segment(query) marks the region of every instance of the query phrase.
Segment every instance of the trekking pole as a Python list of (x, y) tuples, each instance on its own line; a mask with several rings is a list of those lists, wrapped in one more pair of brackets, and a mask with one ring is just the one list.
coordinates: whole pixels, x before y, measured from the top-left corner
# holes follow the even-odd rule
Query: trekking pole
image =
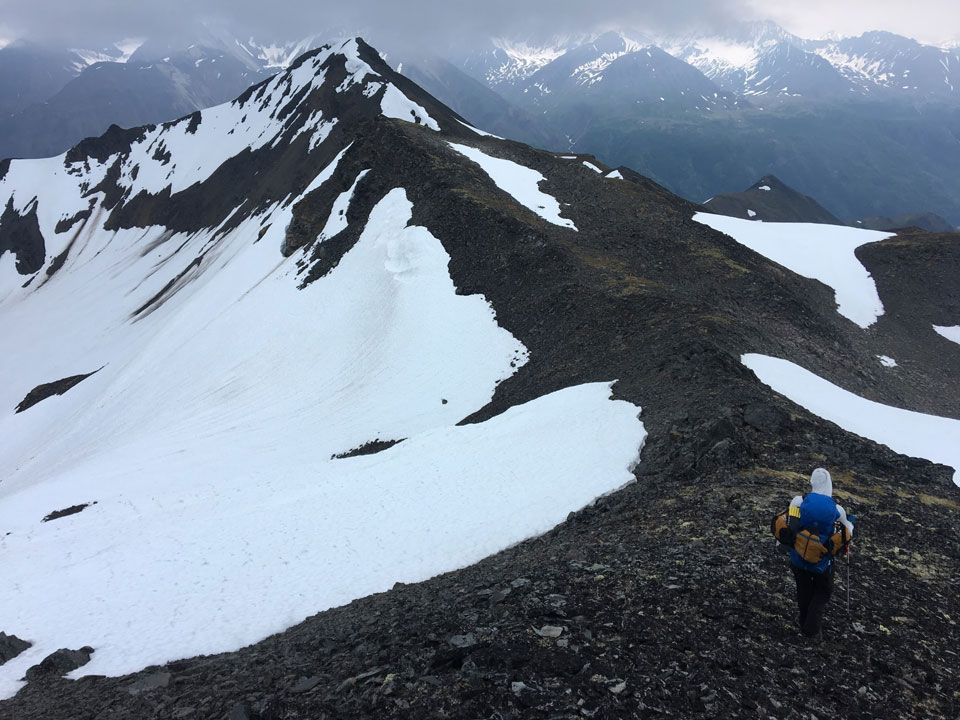
[(851, 574), (850, 565), (850, 548), (849, 543), (846, 548), (845, 557), (846, 564), (847, 568), (847, 589), (847, 610), (848, 616), (850, 609), (850, 572)]

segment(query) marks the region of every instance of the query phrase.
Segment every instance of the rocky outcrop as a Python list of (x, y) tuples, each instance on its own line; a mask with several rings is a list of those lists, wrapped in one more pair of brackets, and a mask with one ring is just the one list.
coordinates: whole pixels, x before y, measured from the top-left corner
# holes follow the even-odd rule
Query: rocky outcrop
[(49, 655), (38, 664), (31, 667), (26, 671), (25, 678), (28, 682), (36, 682), (43, 679), (62, 676), (88, 663), (91, 655), (94, 651), (92, 647), (86, 646), (76, 650), (62, 648)]
[(32, 389), (17, 406), (15, 412), (19, 413), (24, 411), (44, 400), (55, 395), (62, 395), (87, 378), (99, 371), (95, 371), (92, 373), (82, 374), (68, 377), (49, 383), (42, 384)]
[(42, 267), (46, 259), (44, 238), (40, 230), (36, 210), (36, 203), (31, 204), (28, 210), (22, 214), (14, 209), (12, 199), (7, 202), (0, 219), (0, 256), (7, 252), (13, 253), (16, 259), (16, 270), (21, 275), (32, 275)]
[(0, 665), (1, 665), (17, 656), (32, 645), (30, 643), (23, 640), (14, 635), (8, 635), (4, 632), (0, 632)]

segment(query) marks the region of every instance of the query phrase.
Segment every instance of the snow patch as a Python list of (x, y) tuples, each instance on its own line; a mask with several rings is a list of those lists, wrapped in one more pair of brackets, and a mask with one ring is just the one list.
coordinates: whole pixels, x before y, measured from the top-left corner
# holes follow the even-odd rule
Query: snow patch
[(624, 179), (622, 175), (619, 170), (614, 170), (605, 175), (609, 179), (618, 179), (622, 180)]
[(560, 216), (560, 205), (554, 197), (540, 191), (539, 183), (547, 179), (536, 171), (508, 160), (490, 156), (473, 147), (449, 143), (450, 147), (478, 164), (501, 190), (509, 194), (517, 201), (545, 220), (559, 226), (577, 230), (572, 221)]
[(878, 355), (877, 357), (882, 366), (890, 368), (899, 366), (895, 359), (885, 355)]
[(763, 191), (771, 191), (771, 187), (767, 185), (762, 185), (764, 186), (759, 186), (758, 190)]
[(411, 100), (392, 84), (389, 84), (381, 100), (381, 108), (382, 114), (388, 117), (400, 119), (409, 122), (416, 122), (436, 131), (440, 131), (439, 125), (427, 112), (424, 108)]
[(874, 280), (857, 258), (854, 251), (861, 245), (891, 237), (889, 233), (838, 226), (807, 223), (762, 223), (718, 215), (697, 212), (693, 219), (726, 234), (742, 244), (804, 277), (818, 280), (831, 287), (835, 292), (839, 313), (865, 329), (873, 324), (884, 311)]
[(954, 469), (953, 481), (960, 486), (960, 420), (913, 412), (871, 401), (843, 389), (787, 360), (758, 354), (746, 354), (740, 359), (766, 385), (820, 417), (836, 424), (846, 430), (884, 445), (899, 453), (947, 465)]
[(933, 328), (936, 332), (947, 339), (959, 344), (960, 344), (960, 326), (935, 326), (934, 324)]
[(583, 161), (583, 165), (599, 174), (603, 174), (603, 172), (600, 168), (593, 164), (587, 161)]
[(347, 212), (351, 201), (357, 186), (370, 169), (365, 169), (359, 173), (357, 177), (349, 189), (340, 194), (334, 202), (330, 213), (323, 229), (320, 233), (318, 237), (320, 241), (332, 238), (347, 228), (348, 224), (347, 219)]
[(314, 178), (304, 191), (300, 197), (304, 196), (316, 189), (332, 177), (336, 170), (341, 159), (354, 143), (352, 141)]
[(465, 127), (479, 135), (487, 137), (491, 137), (502, 140), (502, 138), (493, 134), (479, 129), (462, 121), (457, 121)]
[(755, 211), (751, 209), (747, 209), (747, 213), (750, 218), (756, 217), (757, 213)]

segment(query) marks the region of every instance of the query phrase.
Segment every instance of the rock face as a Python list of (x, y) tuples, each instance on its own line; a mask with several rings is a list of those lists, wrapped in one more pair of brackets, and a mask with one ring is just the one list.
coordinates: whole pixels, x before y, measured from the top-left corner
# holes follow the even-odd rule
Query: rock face
[(50, 677), (56, 677), (61, 676), (88, 663), (91, 655), (94, 651), (92, 647), (86, 646), (77, 650), (63, 649), (58, 650), (45, 658), (37, 665), (31, 667), (26, 671), (25, 678), (28, 682), (33, 682)]
[[(531, 360), (498, 387), (491, 403), (461, 422), (478, 422), (558, 388), (615, 377), (614, 396), (641, 406), (648, 435), (634, 483), (575, 514), (555, 529), (463, 569), (319, 613), (291, 629), (234, 652), (179, 660), (119, 678), (62, 679), (61, 661), (88, 659), (90, 650), (62, 651), (12, 699), (0, 702), (0, 718), (267, 718), (608, 717), (954, 717), (960, 685), (952, 655), (960, 604), (957, 582), (959, 493), (946, 467), (903, 457), (817, 418), (764, 386), (739, 360), (746, 351), (785, 357), (854, 392), (917, 410), (951, 415), (960, 403), (955, 350), (932, 331), (910, 335), (916, 362), (910, 373), (880, 373), (875, 358), (913, 318), (945, 325), (957, 302), (955, 243), (894, 239), (860, 249), (891, 315), (910, 310), (891, 326), (865, 332), (837, 313), (833, 293), (690, 219), (698, 208), (628, 170), (615, 180), (557, 154), (474, 134), (446, 109), (392, 72), (364, 45), (365, 60), (408, 91), (441, 127), (374, 114), (360, 89), (341, 103), (338, 126), (316, 149), (296, 133), (303, 107), (292, 101), (276, 110), (292, 118), (287, 144), (234, 156), (204, 182), (173, 192), (110, 195), (108, 227), (132, 227), (147, 220), (190, 230), (233, 222), (225, 207), (250, 215), (265, 203), (302, 193), (318, 171), (343, 153), (331, 177), (293, 206), (286, 250), (299, 253), (299, 283), (306, 290), (351, 251), (373, 207), (392, 189), (403, 186), (413, 207), (412, 224), (426, 227), (450, 255), (449, 272), (460, 294), (482, 293), (496, 311), (497, 322), (528, 347)], [(812, 646), (797, 633), (791, 573), (768, 535), (769, 518), (808, 487), (809, 472), (822, 464), (833, 469), (836, 497), (859, 519), (850, 573), (840, 566), (823, 640)], [(480, 167), (449, 147), (452, 139), (540, 173), (539, 189), (553, 196), (579, 232), (550, 223), (500, 189)], [(343, 231), (318, 242), (338, 197), (355, 184)], [(899, 256), (912, 257), (922, 250), (923, 289), (895, 270)], [(333, 85), (343, 81), (347, 63), (330, 59)], [(333, 103), (321, 87), (298, 102)], [(251, 90), (244, 102), (262, 102), (266, 85)]]
[(49, 383), (45, 383), (32, 389), (16, 407), (16, 412), (19, 413), (24, 411), (35, 405), (43, 400), (56, 395), (62, 395), (90, 376), (95, 373), (88, 373), (69, 377)]
[(12, 659), (31, 646), (31, 643), (23, 640), (14, 635), (8, 635), (4, 632), (0, 632), (0, 665)]
[(39, 229), (35, 204), (23, 215), (15, 210), (10, 199), (0, 217), (0, 256), (9, 251), (16, 257), (16, 268), (21, 275), (33, 274), (42, 267), (45, 259), (45, 251), (44, 238)]

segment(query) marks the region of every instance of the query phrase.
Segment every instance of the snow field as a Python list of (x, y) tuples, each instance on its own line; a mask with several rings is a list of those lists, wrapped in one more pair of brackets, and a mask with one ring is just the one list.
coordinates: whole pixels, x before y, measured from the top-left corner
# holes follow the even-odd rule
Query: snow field
[[(296, 289), (296, 255), (283, 259), (278, 251), (291, 210), (278, 208), (248, 220), (213, 246), (210, 233), (171, 238), (145, 257), (139, 250), (166, 232), (158, 228), (100, 235), (41, 289), (0, 302), (0, 334), (18, 339), (15, 352), (0, 356), (5, 382), (0, 410), (0, 571), (0, 611), (5, 631), (33, 642), (35, 646), (0, 668), (0, 698), (16, 693), (25, 670), (59, 647), (94, 646), (92, 661), (72, 675), (118, 675), (181, 657), (235, 649), (279, 631), (322, 609), (463, 566), (560, 523), (568, 513), (630, 482), (645, 436), (636, 405), (611, 400), (608, 382), (563, 389), (473, 426), (455, 424), (490, 401), (496, 386), (527, 360), (526, 348), (496, 323), (495, 313), (482, 296), (457, 296), (442, 244), (423, 227), (407, 226), (413, 210), (402, 189), (394, 189), (374, 209), (357, 243), (330, 274), (301, 291)], [(131, 321), (130, 312), (182, 270), (203, 247), (213, 248), (193, 281), (143, 319)], [(12, 408), (33, 385), (102, 366), (103, 370), (66, 392), (15, 416)], [(340, 460), (331, 457), (372, 440), (407, 439), (379, 454)], [(83, 512), (48, 523), (39, 520), (53, 510), (97, 500)]]
[(854, 254), (855, 249), (861, 245), (891, 237), (889, 233), (838, 226), (806, 223), (765, 223), (697, 212), (692, 219), (726, 234), (752, 250), (804, 277), (819, 280), (834, 290), (839, 313), (865, 329), (874, 323), (884, 310), (872, 277)]
[(490, 156), (475, 148), (464, 145), (449, 143), (450, 147), (479, 165), (500, 189), (512, 196), (516, 201), (547, 221), (559, 226), (577, 230), (572, 221), (560, 216), (560, 206), (557, 199), (539, 190), (539, 183), (547, 179), (537, 171), (507, 160)]
[(960, 486), (960, 420), (913, 412), (868, 400), (843, 389), (789, 361), (759, 354), (744, 354), (740, 360), (766, 385), (820, 417), (836, 424), (844, 429), (884, 445), (899, 453), (947, 465), (954, 469), (954, 482)]

